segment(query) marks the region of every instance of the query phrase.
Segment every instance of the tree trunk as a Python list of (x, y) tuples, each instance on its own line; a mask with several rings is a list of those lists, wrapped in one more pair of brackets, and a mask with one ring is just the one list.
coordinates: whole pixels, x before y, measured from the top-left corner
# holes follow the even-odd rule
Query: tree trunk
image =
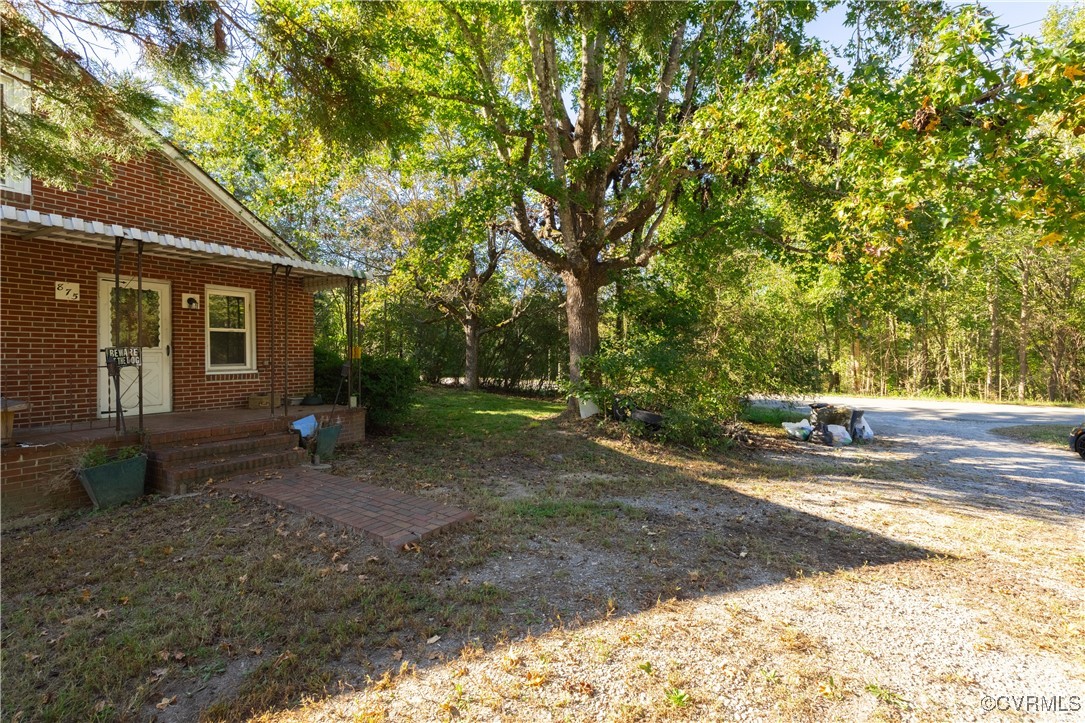
[[(997, 271), (990, 275), (988, 282), (988, 309), (991, 327), (987, 356), (987, 371), (985, 385), (985, 396), (988, 400), (995, 396), (1000, 397), (1001, 381), (1001, 329), (1000, 306)], [(992, 389), (998, 390), (993, 395)]]
[(1027, 390), (1028, 366), (1028, 345), (1030, 329), (1029, 289), (1030, 279), (1030, 270), (1028, 265), (1024, 265), (1022, 269), (1021, 292), (1021, 305), (1020, 310), (1017, 348), (1018, 366), (1018, 382), (1017, 399), (1024, 401)]
[(464, 389), (471, 391), (477, 391), (479, 387), (479, 367), (478, 363), (480, 332), (480, 323), (478, 318), (473, 315), (468, 315), (463, 325), (466, 343), (464, 379)]
[[(596, 282), (579, 279), (571, 272), (563, 272), (562, 277), (566, 287), (566, 312), (568, 324), (569, 354), (569, 371), (570, 383), (574, 385), (582, 381), (580, 362), (582, 358), (596, 353), (599, 348), (599, 312), (598, 291), (600, 285)], [(575, 400), (570, 398), (570, 410), (575, 406)], [(597, 378), (585, 381), (598, 382)]]

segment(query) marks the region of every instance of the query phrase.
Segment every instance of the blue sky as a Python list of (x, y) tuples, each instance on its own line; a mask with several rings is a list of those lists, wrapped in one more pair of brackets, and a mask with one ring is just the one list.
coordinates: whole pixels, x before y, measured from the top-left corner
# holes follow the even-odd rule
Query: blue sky
[[(1084, 0), (1057, 3), (1044, 0), (1031, 2), (1019, 0), (989, 0), (980, 4), (991, 10), (1002, 24), (1012, 28), (1011, 33), (1015, 35), (1035, 34), (1039, 32), (1040, 26), (1050, 7), (1058, 4), (1069, 6), (1081, 4)], [(818, 17), (816, 21), (809, 26), (813, 34), (834, 45), (843, 46), (848, 42), (853, 28), (844, 27), (845, 6), (841, 4)], [(962, 5), (970, 3), (952, 2), (951, 5)]]

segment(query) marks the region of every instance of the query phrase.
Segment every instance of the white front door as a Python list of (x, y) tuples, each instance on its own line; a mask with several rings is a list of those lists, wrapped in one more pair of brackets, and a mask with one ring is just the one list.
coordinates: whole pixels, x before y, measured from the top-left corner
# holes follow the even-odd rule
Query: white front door
[[(138, 324), (136, 300), (139, 292), (136, 278), (121, 277), (119, 294), (115, 293), (115, 279), (103, 276), (99, 279), (98, 308), (98, 350), (110, 347), (142, 347), (143, 390), (143, 409), (145, 413), (169, 412), (172, 408), (170, 289), (168, 282), (142, 280), (143, 313), (143, 343), (138, 343)], [(121, 367), (120, 380), (120, 396), (125, 416), (137, 414), (139, 407), (139, 369), (134, 366)], [(105, 367), (107, 357), (103, 351), (98, 351), (99, 372), (98, 395), (100, 416), (107, 416), (117, 410), (117, 390)]]

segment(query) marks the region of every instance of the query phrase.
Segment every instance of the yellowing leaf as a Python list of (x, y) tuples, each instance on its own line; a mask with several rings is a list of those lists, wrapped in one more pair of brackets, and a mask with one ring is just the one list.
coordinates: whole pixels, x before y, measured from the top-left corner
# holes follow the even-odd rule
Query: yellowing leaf
[(896, 225), (900, 228), (906, 230), (910, 227), (911, 223), (909, 219), (902, 217), (897, 217), (895, 220)]
[(899, 127), (904, 130), (908, 130), (912, 129), (912, 124), (910, 120), (906, 120), (899, 123)]
[(1016, 74), (1015, 81), (1016, 85), (1022, 88), (1026, 87), (1029, 83), (1029, 73), (1020, 71)]
[(1080, 77), (1085, 77), (1085, 72), (1079, 67), (1075, 65), (1067, 65), (1063, 72), (1063, 76), (1072, 81)]
[(1064, 237), (1063, 234), (1056, 232), (1050, 232), (1041, 238), (1040, 242), (1042, 246), (1050, 246), (1060, 241)]

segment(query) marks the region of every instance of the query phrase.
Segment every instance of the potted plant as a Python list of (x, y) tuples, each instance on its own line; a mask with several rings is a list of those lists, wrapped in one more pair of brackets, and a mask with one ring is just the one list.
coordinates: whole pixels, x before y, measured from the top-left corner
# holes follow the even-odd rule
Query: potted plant
[(78, 475), (83, 486), (94, 504), (95, 509), (107, 508), (131, 501), (143, 495), (147, 464), (147, 458), (139, 446), (124, 447), (110, 454), (103, 445), (93, 445), (83, 454), (78, 471)]

